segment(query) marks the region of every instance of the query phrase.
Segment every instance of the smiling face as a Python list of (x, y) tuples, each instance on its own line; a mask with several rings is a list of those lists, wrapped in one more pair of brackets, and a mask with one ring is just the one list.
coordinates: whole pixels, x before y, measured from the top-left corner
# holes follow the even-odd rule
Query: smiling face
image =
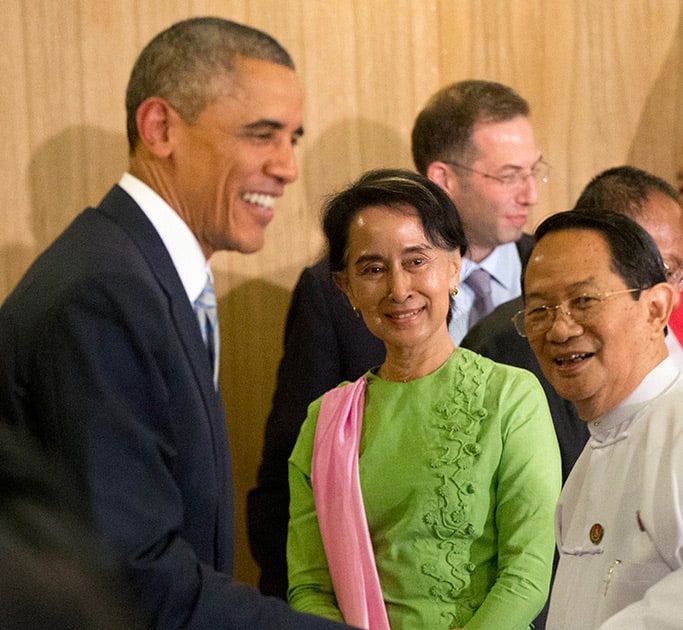
[(245, 253), (256, 251), (263, 246), (266, 228), (273, 217), (275, 199), (282, 195), (286, 184), (294, 182), (298, 175), (294, 147), (302, 132), (302, 89), (294, 71), (284, 66), (254, 59), (240, 58), (236, 61), (234, 74), (224, 78), (227, 88), (203, 110), (195, 124), (187, 125), (178, 116), (170, 130), (173, 145), (170, 183), (161, 193), (188, 225), (198, 240), (207, 258), (217, 250), (235, 250)]
[[(476, 261), (482, 260), (491, 250), (499, 245), (518, 240), (528, 219), (529, 210), (537, 202), (537, 183), (533, 177), (528, 177), (522, 185), (510, 187), (494, 179), (455, 167), (452, 172), (455, 179), (454, 186), (450, 192), (463, 222), (469, 244), (468, 257)], [(521, 171), (529, 171), (539, 161), (540, 153), (535, 143), (533, 130), (527, 117), (520, 116), (501, 122), (480, 122), (475, 125), (472, 138), (477, 157), (468, 167), (492, 176), (501, 177)]]
[(449, 354), (453, 347), (448, 335), (446, 320), (450, 305), (449, 292), (457, 287), (460, 264), (460, 254), (440, 249), (429, 243), (416, 211), (408, 207), (397, 208), (373, 205), (358, 212), (349, 226), (347, 268), (337, 276), (338, 282), (355, 308), (359, 309), (367, 326), (373, 334), (385, 342), (388, 359), (393, 354), (416, 349), (421, 353), (429, 354), (433, 351), (442, 356), (445, 348)]
[[(642, 292), (636, 301), (629, 292), (613, 296), (598, 304), (589, 324), (581, 326), (566, 314), (558, 312), (554, 324), (547, 332), (529, 337), (529, 341), (544, 374), (561, 396), (574, 402), (582, 419), (590, 420), (614, 407), (635, 389), (647, 373), (667, 356), (662, 330), (668, 313), (661, 320), (657, 319), (656, 301), (660, 295), (669, 294), (665, 299), (671, 300), (671, 289), (663, 283)], [(602, 235), (595, 230), (561, 230), (545, 235), (535, 247), (525, 273), (525, 299), (527, 311), (540, 305), (553, 306), (585, 293), (595, 295), (628, 289), (622, 278), (611, 270), (609, 247)]]

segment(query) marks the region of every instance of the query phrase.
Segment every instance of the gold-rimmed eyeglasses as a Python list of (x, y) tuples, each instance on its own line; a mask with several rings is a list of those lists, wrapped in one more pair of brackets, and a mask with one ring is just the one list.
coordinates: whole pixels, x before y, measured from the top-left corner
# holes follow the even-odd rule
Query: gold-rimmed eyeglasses
[(540, 157), (531, 169), (527, 170), (521, 169), (517, 169), (501, 175), (493, 175), (464, 165), (454, 161), (442, 160), (445, 163), (479, 175), (485, 178), (496, 181), (509, 188), (521, 188), (530, 176), (538, 183), (548, 183), (551, 166)]
[(578, 325), (582, 327), (590, 324), (599, 313), (602, 303), (609, 298), (617, 295), (644, 291), (640, 287), (620, 290), (604, 292), (595, 294), (586, 293), (573, 297), (554, 305), (530, 305), (519, 311), (511, 318), (517, 332), (521, 337), (530, 337), (542, 334), (551, 329), (554, 324), (559, 311), (571, 319)]

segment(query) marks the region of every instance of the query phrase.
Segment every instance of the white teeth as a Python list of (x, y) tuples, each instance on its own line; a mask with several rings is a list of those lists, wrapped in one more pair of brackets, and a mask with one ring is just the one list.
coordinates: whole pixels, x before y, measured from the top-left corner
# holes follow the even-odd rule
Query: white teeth
[(583, 354), (572, 354), (569, 358), (563, 359), (559, 359), (555, 360), (562, 365), (569, 363), (573, 363), (578, 362), (586, 358), (590, 354), (585, 353)]
[(396, 314), (392, 316), (393, 318), (398, 319), (408, 318), (413, 316), (417, 314), (420, 310), (416, 310), (414, 311), (409, 313), (401, 314)]
[(242, 196), (243, 200), (248, 202), (254, 204), (267, 208), (273, 208), (275, 204), (275, 197), (269, 195), (257, 193), (244, 193)]

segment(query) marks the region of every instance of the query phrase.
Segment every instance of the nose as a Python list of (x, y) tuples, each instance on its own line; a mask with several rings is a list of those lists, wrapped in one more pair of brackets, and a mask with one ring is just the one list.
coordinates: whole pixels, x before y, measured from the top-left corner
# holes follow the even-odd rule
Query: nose
[(410, 278), (408, 273), (401, 268), (401, 269), (393, 271), (389, 274), (388, 279), (389, 284), (388, 288), (390, 297), (394, 302), (401, 303), (407, 299), (411, 295), (410, 286)]
[(583, 327), (575, 321), (570, 312), (561, 305), (557, 305), (555, 308), (554, 318), (551, 325), (546, 334), (548, 340), (561, 343), (574, 336), (577, 336), (583, 333)]
[(276, 178), (285, 184), (293, 183), (298, 177), (298, 166), (297, 164), (294, 144), (288, 140), (284, 140), (278, 144), (266, 167), (268, 174)]
[(523, 182), (518, 194), (518, 200), (522, 205), (531, 206), (535, 205), (538, 199), (538, 182), (536, 178), (533, 174), (529, 173)]

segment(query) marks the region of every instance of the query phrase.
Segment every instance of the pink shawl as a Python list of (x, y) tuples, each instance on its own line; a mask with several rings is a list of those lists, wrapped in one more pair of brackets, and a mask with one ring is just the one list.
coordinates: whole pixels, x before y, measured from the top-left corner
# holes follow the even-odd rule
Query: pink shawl
[(371, 543), (360, 486), (358, 462), (358, 452), (362, 423), (366, 378), (362, 377), (356, 381), (330, 391), (323, 397), (314, 440), (311, 477), (316, 508), (322, 539), (337, 600), (346, 623), (370, 630), (390, 630)]

